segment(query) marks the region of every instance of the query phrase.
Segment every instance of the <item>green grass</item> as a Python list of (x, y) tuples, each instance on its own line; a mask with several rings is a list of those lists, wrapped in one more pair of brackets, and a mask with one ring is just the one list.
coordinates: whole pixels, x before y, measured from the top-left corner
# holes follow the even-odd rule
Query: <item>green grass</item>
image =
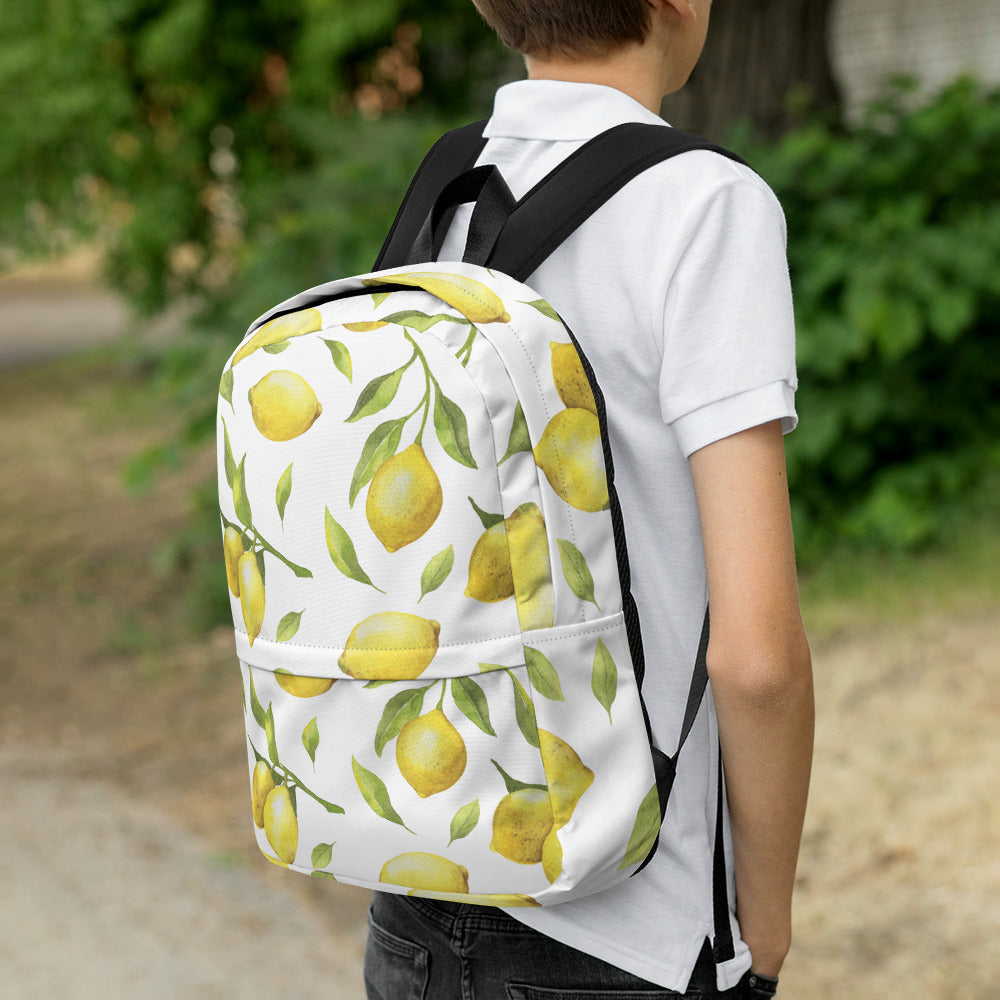
[(804, 619), (811, 636), (818, 639), (911, 621), (926, 615), (964, 616), (977, 615), (1000, 604), (1000, 518), (968, 515), (956, 517), (948, 542), (919, 552), (861, 551), (847, 548), (831, 552), (822, 565), (800, 575), (800, 593)]

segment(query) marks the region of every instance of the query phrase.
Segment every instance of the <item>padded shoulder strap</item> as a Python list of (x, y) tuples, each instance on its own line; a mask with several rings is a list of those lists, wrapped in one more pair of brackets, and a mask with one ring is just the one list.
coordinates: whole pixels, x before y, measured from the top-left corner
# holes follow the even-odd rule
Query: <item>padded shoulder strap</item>
[(570, 234), (630, 180), (654, 164), (691, 150), (709, 150), (741, 163), (741, 157), (698, 136), (674, 128), (652, 124), (626, 123), (601, 133), (568, 157), (519, 201), (503, 229), (489, 258), (488, 265), (523, 282)]
[(444, 187), (457, 176), (474, 165), (486, 143), (483, 133), (486, 119), (448, 132), (440, 138), (426, 155), (413, 178), (372, 270), (376, 271), (402, 265), (415, 241), (424, 222)]

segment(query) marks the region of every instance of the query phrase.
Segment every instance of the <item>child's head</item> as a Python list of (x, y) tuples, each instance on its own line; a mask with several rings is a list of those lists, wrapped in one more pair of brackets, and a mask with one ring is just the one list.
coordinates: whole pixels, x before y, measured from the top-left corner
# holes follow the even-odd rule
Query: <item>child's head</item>
[(643, 43), (649, 31), (650, 7), (646, 0), (472, 0), (479, 12), (505, 45), (527, 56), (542, 58), (563, 57), (598, 58), (631, 43)]

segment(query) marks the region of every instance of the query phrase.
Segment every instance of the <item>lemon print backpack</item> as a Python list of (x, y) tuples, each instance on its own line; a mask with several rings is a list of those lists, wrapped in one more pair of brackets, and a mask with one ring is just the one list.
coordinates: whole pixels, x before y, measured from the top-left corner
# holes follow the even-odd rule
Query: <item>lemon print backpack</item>
[[(548, 905), (605, 889), (636, 873), (653, 854), (680, 747), (670, 754), (654, 746), (642, 697), (643, 654), (602, 396), (585, 352), (551, 304), (523, 282), (558, 244), (625, 182), (652, 163), (708, 143), (670, 128), (629, 124), (599, 135), (516, 204), (495, 166), (470, 168), (483, 145), (481, 122), (444, 136), (418, 171), (373, 272), (324, 284), (293, 297), (256, 321), (225, 367), (219, 389), (219, 480), (226, 569), (242, 676), (253, 819), (260, 849), (279, 866), (368, 888), (497, 906)], [(475, 201), (464, 261), (436, 261), (454, 207)], [(687, 703), (675, 706), (685, 740), (706, 688), (707, 612)]]

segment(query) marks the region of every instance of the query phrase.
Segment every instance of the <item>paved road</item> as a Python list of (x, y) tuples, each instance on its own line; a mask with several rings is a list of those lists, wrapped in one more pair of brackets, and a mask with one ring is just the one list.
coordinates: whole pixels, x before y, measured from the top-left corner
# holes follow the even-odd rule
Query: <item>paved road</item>
[(38, 361), (114, 340), (127, 332), (128, 312), (120, 298), (110, 291), (71, 282), (64, 284), (54, 280), (22, 280), (11, 277), (0, 280), (0, 366), (6, 367)]
[(365, 934), (363, 918), (354, 929), (338, 926), (333, 917), (281, 887), (286, 879), (301, 877), (283, 872), (228, 866), (168, 817), (133, 802), (112, 786), (71, 777), (57, 754), (8, 748), (0, 750), (0, 771), (4, 776), (4, 806), (0, 828), (0, 944), (1, 994), (14, 1000), (85, 1000), (127, 997), (131, 1000), (332, 1000), (363, 1000), (360, 966)]

